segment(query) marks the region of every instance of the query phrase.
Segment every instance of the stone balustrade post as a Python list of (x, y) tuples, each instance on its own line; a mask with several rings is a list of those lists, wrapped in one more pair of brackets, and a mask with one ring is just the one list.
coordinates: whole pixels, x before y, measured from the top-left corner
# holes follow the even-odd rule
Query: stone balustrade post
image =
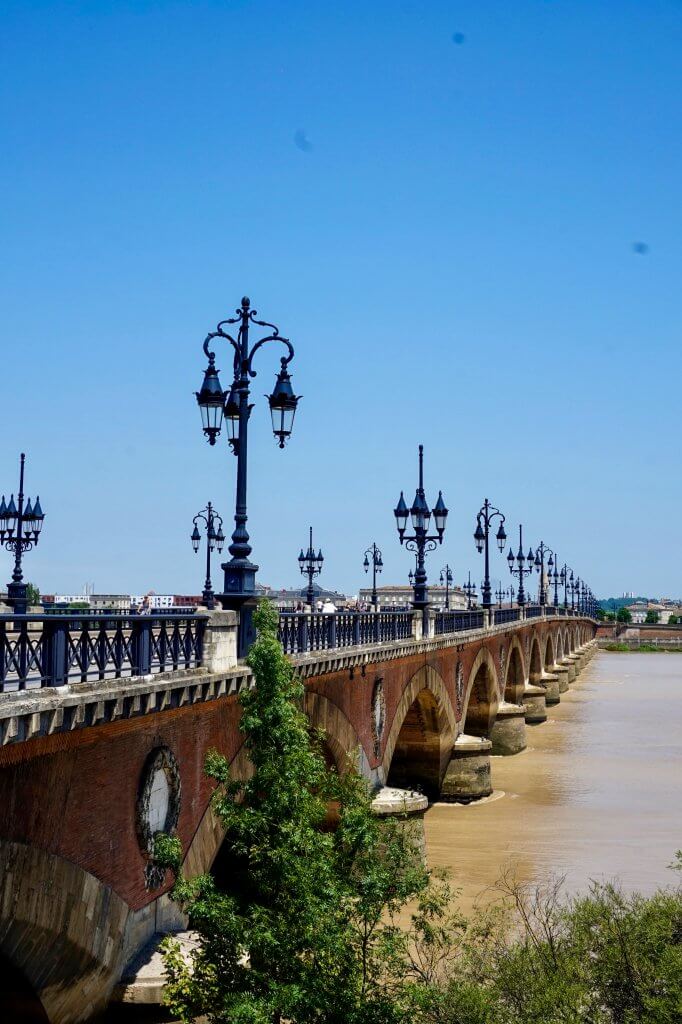
[(487, 630), (490, 628), (492, 621), (492, 617), (491, 609), (487, 608), (483, 608), (483, 628)]
[(423, 631), (423, 616), (421, 610), (414, 610), (412, 614), (412, 636), (414, 640), (418, 640), (422, 639)]
[(225, 672), (237, 666), (237, 647), (238, 613), (232, 610), (215, 610), (206, 614), (207, 621), (203, 641), (203, 666), (208, 672), (215, 673)]

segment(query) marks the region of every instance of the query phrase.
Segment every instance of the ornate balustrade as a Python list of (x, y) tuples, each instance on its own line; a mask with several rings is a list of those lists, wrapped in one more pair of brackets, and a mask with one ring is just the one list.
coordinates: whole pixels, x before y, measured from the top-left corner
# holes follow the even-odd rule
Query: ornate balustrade
[(497, 625), (508, 622), (517, 621), (520, 619), (521, 611), (519, 607), (511, 608), (499, 608), (494, 610), (493, 619), (494, 624)]
[(527, 605), (525, 608), (525, 618), (528, 619), (537, 617), (541, 617), (543, 613), (543, 607), (539, 605)]
[(389, 642), (409, 638), (412, 634), (413, 612), (387, 612), (285, 613), (280, 613), (278, 636), (285, 652), (291, 654)]
[(147, 675), (202, 666), (206, 617), (192, 614), (114, 615), (97, 616), (79, 614), (0, 616), (0, 692), (59, 686), (69, 683)]
[(439, 635), (473, 629), (482, 628), (484, 625), (484, 612), (481, 610), (470, 610), (466, 611), (445, 611), (436, 613), (434, 621), (434, 631), (435, 635)]

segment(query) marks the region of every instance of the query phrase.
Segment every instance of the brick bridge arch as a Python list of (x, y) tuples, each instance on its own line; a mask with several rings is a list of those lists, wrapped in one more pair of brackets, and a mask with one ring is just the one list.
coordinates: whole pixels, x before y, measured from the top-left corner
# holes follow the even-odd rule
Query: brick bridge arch
[(432, 666), (426, 665), (413, 674), (403, 692), (395, 712), (385, 745), (382, 763), (383, 777), (389, 785), (418, 785), (426, 791), (437, 792), (449, 762), (457, 730), (456, 713), (449, 693), (441, 676)]
[(491, 653), (487, 646), (482, 646), (477, 655), (470, 669), (462, 716), (462, 731), (471, 735), (487, 737), (494, 722), (499, 704), (499, 692), (497, 672), (495, 662)]
[(535, 686), (542, 676), (542, 656), (539, 635), (534, 633), (530, 642), (530, 651), (528, 669), (528, 682)]
[(544, 651), (544, 668), (549, 669), (556, 663), (555, 654), (554, 638), (551, 631), (548, 631), (545, 636)]
[[(123, 963), (129, 907), (113, 890), (93, 875), (69, 861), (39, 848), (16, 842), (0, 840), (0, 954), (7, 965), (20, 973), (41, 1004), (48, 1020), (84, 1020), (100, 1008), (112, 989)], [(71, 984), (75, 975), (78, 985)]]
[(509, 703), (517, 704), (521, 703), (526, 677), (526, 672), (523, 649), (518, 637), (514, 636), (510, 643), (509, 653), (507, 661), (504, 688), (504, 700)]

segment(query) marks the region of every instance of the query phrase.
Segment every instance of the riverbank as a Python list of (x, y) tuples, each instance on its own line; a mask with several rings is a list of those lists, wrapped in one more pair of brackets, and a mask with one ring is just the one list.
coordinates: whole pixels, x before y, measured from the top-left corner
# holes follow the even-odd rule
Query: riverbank
[(677, 654), (682, 653), (682, 645), (679, 644), (673, 645), (666, 641), (661, 644), (643, 643), (643, 644), (633, 640), (632, 642), (623, 642), (611, 643), (600, 645), (600, 650), (614, 653), (672, 653)]

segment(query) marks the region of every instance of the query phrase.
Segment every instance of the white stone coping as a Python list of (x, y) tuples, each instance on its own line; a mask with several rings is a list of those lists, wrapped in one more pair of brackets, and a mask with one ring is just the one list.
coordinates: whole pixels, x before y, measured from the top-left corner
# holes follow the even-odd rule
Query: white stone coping
[(377, 793), (371, 802), (371, 811), (378, 816), (383, 816), (420, 813), (426, 810), (428, 806), (428, 798), (423, 794), (413, 790), (408, 790), (391, 787), (383, 787)]

